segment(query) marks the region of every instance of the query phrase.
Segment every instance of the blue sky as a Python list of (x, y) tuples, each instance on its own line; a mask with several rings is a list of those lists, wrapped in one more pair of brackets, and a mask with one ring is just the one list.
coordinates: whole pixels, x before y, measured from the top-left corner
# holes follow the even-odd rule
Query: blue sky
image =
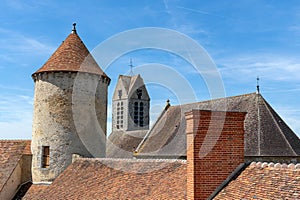
[[(71, 1), (45, 0), (41, 1), (31, 0), (2, 0), (0, 6), (0, 138), (31, 138), (31, 132), (34, 85), (30, 75), (41, 67), (71, 31), (73, 22), (77, 22), (78, 33), (86, 45), (91, 51), (101, 43), (114, 35), (130, 29), (149, 27), (158, 27), (171, 29), (184, 34), (198, 42), (208, 53), (215, 62), (223, 80), (226, 96), (255, 92), (256, 86), (256, 77), (259, 76), (262, 95), (284, 119), (296, 133), (300, 134), (300, 106), (298, 100), (300, 96), (300, 2), (296, 0), (284, 1), (243, 0), (239, 1), (232, 0), (224, 1), (167, 1), (111, 1), (107, 0), (93, 1)], [(158, 63), (171, 68), (187, 80), (192, 87), (197, 101), (211, 98), (203, 80), (194, 70), (190, 64), (178, 56), (158, 50), (145, 49), (126, 54), (117, 59), (106, 69), (106, 73), (111, 77), (112, 83), (109, 88), (110, 98), (114, 88), (118, 75), (128, 73), (129, 69), (128, 64), (131, 57), (136, 68), (152, 63)], [(153, 121), (164, 105), (166, 99), (170, 98), (172, 104), (194, 101), (190, 98), (178, 100), (177, 95), (167, 87), (149, 83), (148, 87), (152, 102)]]

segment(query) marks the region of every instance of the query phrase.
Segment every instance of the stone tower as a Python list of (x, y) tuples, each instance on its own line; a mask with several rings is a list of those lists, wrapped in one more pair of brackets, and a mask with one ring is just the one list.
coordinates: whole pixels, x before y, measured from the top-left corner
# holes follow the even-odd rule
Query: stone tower
[(72, 157), (76, 156), (85, 157), (105, 157), (106, 135), (107, 111), (107, 89), (111, 79), (102, 71), (78, 35), (75, 28), (75, 23), (71, 33), (53, 54), (43, 66), (32, 75), (35, 84), (34, 103), (34, 111), (32, 135), (32, 152), (33, 156), (32, 165), (32, 177), (34, 183), (43, 182), (52, 182), (72, 161)]
[(128, 76), (120, 75), (118, 81), (118, 82), (113, 95), (112, 110), (112, 132), (121, 131), (125, 131), (148, 130), (149, 128), (149, 109), (150, 99), (146, 88), (143, 80), (140, 75), (132, 76)]

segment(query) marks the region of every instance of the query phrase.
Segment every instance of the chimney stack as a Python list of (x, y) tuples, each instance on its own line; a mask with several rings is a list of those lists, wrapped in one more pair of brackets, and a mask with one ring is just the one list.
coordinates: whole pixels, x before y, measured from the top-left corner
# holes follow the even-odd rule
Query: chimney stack
[(187, 147), (187, 199), (192, 200), (198, 200), (207, 199), (228, 176), (242, 163), (244, 163), (244, 121), (246, 113), (242, 112), (212, 111), (202, 110), (192, 110), (192, 111), (185, 113), (186, 121)]

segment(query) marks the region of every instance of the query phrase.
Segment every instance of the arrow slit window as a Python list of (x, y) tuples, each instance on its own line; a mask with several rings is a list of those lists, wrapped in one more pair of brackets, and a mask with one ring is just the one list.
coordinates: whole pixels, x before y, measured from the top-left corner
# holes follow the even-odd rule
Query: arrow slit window
[(42, 146), (42, 162), (41, 164), (42, 168), (49, 168), (50, 164), (50, 147), (48, 146)]

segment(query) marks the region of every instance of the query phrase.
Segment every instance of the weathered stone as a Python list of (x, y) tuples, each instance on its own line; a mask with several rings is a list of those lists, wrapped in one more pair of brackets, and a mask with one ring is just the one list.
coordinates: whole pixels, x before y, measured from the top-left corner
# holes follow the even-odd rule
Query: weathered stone
[[(66, 72), (55, 72), (50, 75), (46, 72), (39, 75), (35, 82), (34, 111), (32, 146), (33, 159), (32, 164), (32, 174), (33, 182), (52, 182), (72, 161), (72, 155), (77, 154), (84, 157), (105, 157), (107, 104), (107, 92), (108, 82), (102, 80), (100, 75), (77, 72), (68, 73)], [(50, 164), (48, 168), (42, 168), (42, 146), (50, 146)]]

